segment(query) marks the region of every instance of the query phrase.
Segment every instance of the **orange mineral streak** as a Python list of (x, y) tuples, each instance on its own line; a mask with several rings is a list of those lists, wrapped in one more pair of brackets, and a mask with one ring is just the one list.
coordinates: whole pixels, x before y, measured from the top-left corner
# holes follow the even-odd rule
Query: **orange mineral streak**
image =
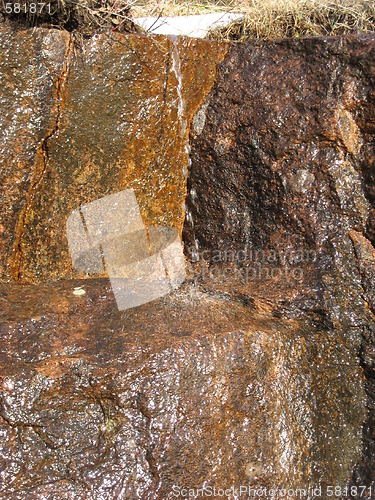
[[(217, 66), (224, 58), (229, 45), (184, 38), (173, 40), (168, 38), (133, 35), (99, 35), (78, 44), (65, 32), (41, 29), (16, 33), (4, 31), (0, 34), (1, 58), (1, 73), (5, 82), (3, 107), (7, 118), (0, 126), (0, 130), (7, 139), (0, 149), (0, 155), (3, 167), (0, 176), (1, 225), (6, 228), (0, 235), (0, 275), (2, 281), (14, 280), (29, 283), (45, 282), (62, 278), (82, 277), (72, 269), (65, 227), (68, 216), (81, 205), (125, 189), (134, 189), (145, 225), (159, 224), (173, 227), (181, 233), (185, 214), (186, 178), (188, 167), (188, 140), (191, 120), (213, 86)], [(177, 52), (180, 62), (180, 83), (172, 64)]]

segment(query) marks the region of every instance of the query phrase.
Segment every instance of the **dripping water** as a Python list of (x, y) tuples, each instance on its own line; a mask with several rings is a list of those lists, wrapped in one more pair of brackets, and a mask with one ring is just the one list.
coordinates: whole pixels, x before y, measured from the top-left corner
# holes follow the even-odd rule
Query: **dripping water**
[[(191, 262), (196, 263), (200, 260), (199, 251), (199, 243), (197, 237), (196, 239), (195, 225), (192, 212), (188, 207), (186, 214), (186, 221), (190, 224), (192, 231), (194, 245), (191, 249)], [(196, 203), (197, 195), (195, 187), (191, 187), (189, 192), (191, 201), (192, 208), (196, 209)]]
[[(185, 139), (185, 151), (188, 157), (188, 167), (183, 166), (183, 174), (186, 180), (187, 179), (192, 162), (190, 156), (191, 149), (187, 135), (187, 122), (185, 116), (185, 104), (182, 91), (183, 90), (182, 79), (181, 61), (177, 44), (177, 36), (171, 35), (169, 37), (173, 43), (172, 54), (172, 69), (175, 75), (177, 82), (178, 108), (178, 116), (180, 123), (180, 136)], [(191, 226), (193, 236), (194, 246), (191, 250), (191, 261), (195, 263), (199, 261), (199, 243), (195, 233), (195, 226), (192, 211), (187, 208), (186, 215), (186, 220)], [(197, 195), (195, 188), (191, 188), (189, 193), (193, 207), (195, 208)]]
[(185, 137), (186, 134), (187, 124), (184, 114), (185, 114), (185, 105), (182, 92), (182, 78), (181, 61), (177, 45), (177, 36), (170, 35), (170, 39), (173, 41), (172, 58), (172, 69), (176, 77), (177, 81), (178, 108), (178, 117), (180, 122), (181, 128), (181, 136)]
[[(200, 260), (199, 251), (199, 243), (196, 237), (194, 220), (192, 210), (188, 207), (186, 211), (186, 222), (190, 225), (192, 232), (193, 237), (194, 245), (191, 249), (191, 262), (194, 263), (198, 262)], [(191, 206), (196, 214), (196, 206), (197, 194), (196, 189), (192, 186), (189, 192), (191, 202)], [(188, 155), (189, 161), (188, 159), (189, 172), (191, 167), (192, 161), (190, 157), (191, 148), (189, 144), (186, 144), (186, 150)]]

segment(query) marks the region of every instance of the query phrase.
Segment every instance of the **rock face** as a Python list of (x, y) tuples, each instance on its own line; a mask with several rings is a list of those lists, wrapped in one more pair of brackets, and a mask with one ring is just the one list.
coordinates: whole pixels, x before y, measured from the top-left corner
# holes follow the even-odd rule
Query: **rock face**
[(0, 279), (4, 281), (12, 279), (24, 282), (37, 282), (76, 276), (71, 266), (65, 224), (72, 211), (103, 196), (127, 189), (134, 189), (145, 224), (169, 225), (181, 232), (185, 213), (186, 178), (188, 166), (187, 142), (190, 120), (212, 85), (217, 63), (222, 60), (227, 47), (190, 39), (172, 40), (167, 37), (113, 36), (101, 35), (79, 42), (66, 32), (40, 29), (21, 32), (3, 31), (0, 36), (0, 76), (2, 83), (0, 135), (1, 139), (0, 159), (1, 163)]
[[(198, 252), (214, 268), (220, 262), (236, 261), (242, 270), (266, 272), (268, 266), (275, 266), (287, 271), (290, 278), (299, 278), (305, 269), (309, 270), (304, 279), (295, 279), (295, 289), (298, 300), (287, 300), (283, 311), (296, 317), (318, 313), (331, 325), (334, 337), (339, 331), (346, 337), (354, 357), (357, 350), (362, 351), (361, 362), (366, 372), (369, 415), (364, 431), (364, 459), (354, 475), (358, 483), (374, 481), (374, 391), (373, 386), (375, 361), (374, 346), (373, 263), (366, 255), (373, 255), (374, 233), (374, 137), (375, 39), (373, 35), (344, 38), (292, 40), (234, 46), (220, 67), (214, 89), (195, 117), (191, 135), (192, 163), (189, 180), (188, 213), (184, 233), (188, 245), (187, 254), (196, 262)], [(249, 283), (248, 291), (255, 287), (254, 280)], [(265, 280), (264, 275), (257, 274), (258, 281)], [(307, 274), (313, 279), (307, 285)]]
[[(372, 175), (372, 143), (374, 124), (374, 71), (373, 64), (375, 41), (371, 36), (366, 38), (314, 39), (243, 45), (233, 48), (220, 69), (214, 90), (195, 118), (192, 134), (192, 166), (190, 184), (196, 194), (199, 217), (194, 212), (194, 200), (189, 197), (197, 238), (203, 248), (242, 249), (251, 245), (257, 248), (312, 248), (329, 253), (327, 237), (330, 233), (338, 236), (344, 224), (366, 231), (372, 232), (371, 204), (373, 200)], [(208, 197), (207, 203), (198, 202)]]
[[(3, 84), (1, 128), (2, 142), (0, 253), (0, 498), (174, 499), (181, 489), (246, 487), (274, 489), (305, 488), (307, 498), (314, 498), (311, 488), (320, 485), (324, 499), (327, 485), (370, 484), (374, 473), (374, 356), (375, 192), (373, 188), (375, 37), (301, 40), (228, 46), (196, 41), (102, 35), (80, 43), (63, 32), (37, 30), (21, 33), (2, 32), (1, 74)], [(79, 279), (71, 267), (65, 230), (66, 218), (82, 204), (128, 188), (134, 189), (145, 222), (183, 229), (186, 182), (188, 190), (184, 235), (187, 255), (192, 259), (190, 278), (176, 292), (142, 306), (119, 313), (107, 278)]]
[[(344, 338), (337, 335), (333, 338), (325, 326), (307, 321), (283, 320), (271, 315), (266, 302), (259, 299), (251, 306), (242, 298), (202, 290), (189, 283), (167, 298), (123, 312), (118, 311), (107, 280), (86, 280), (44, 285), (3, 285), (1, 290), (0, 413), (1, 452), (0, 456), (1, 498), (154, 498), (174, 498), (181, 487), (198, 488), (205, 484), (212, 488), (246, 485), (267, 488), (297, 485), (308, 487), (323, 481), (322, 485), (346, 481), (359, 450), (363, 402), (357, 390), (362, 374)], [(79, 286), (86, 291), (86, 295), (76, 296), (73, 289)]]

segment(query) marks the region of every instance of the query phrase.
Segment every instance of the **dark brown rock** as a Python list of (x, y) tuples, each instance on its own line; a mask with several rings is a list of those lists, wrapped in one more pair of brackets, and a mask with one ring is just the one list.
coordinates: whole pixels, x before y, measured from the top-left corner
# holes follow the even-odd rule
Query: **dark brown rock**
[[(259, 295), (253, 308), (238, 297), (205, 291), (188, 283), (171, 296), (125, 312), (118, 311), (107, 280), (86, 280), (44, 285), (3, 285), (1, 289), (0, 340), (0, 432), (1, 438), (0, 469), (2, 498), (153, 498), (173, 498), (173, 486), (195, 488), (206, 486), (220, 488), (243, 484), (266, 487), (343, 483), (358, 457), (364, 406), (360, 391), (361, 372), (343, 336), (334, 336), (325, 326), (302, 320), (277, 319), (269, 313), (267, 304)], [(74, 295), (74, 289), (79, 286), (86, 291), (82, 296)]]
[[(350, 227), (365, 228), (371, 208), (369, 204), (372, 181), (362, 185), (362, 177), (371, 175), (370, 152), (373, 102), (372, 91), (374, 83), (373, 64), (375, 45), (374, 36), (360, 38), (313, 39), (239, 45), (232, 49), (220, 69), (215, 87), (206, 104), (198, 114), (205, 114), (205, 127), (197, 133), (192, 130), (192, 166), (190, 184), (196, 192), (198, 215), (191, 199), (190, 204), (195, 224), (195, 233), (203, 248), (242, 249), (251, 245), (256, 248), (313, 248), (325, 252), (329, 245), (325, 236), (346, 231), (343, 219), (350, 219)], [(191, 229), (186, 223), (186, 234)]]
[(233, 47), (220, 67), (214, 89), (194, 119), (191, 135), (192, 159), (188, 188), (187, 217), (184, 230), (188, 256), (197, 261), (197, 248), (206, 262), (196, 269), (213, 269), (234, 259), (243, 273), (260, 266), (263, 273), (269, 268), (300, 269), (304, 279), (294, 279), (294, 293), (283, 297), (278, 289), (279, 278), (272, 281), (263, 275), (242, 284), (240, 295), (255, 298), (260, 281), (268, 288), (271, 297), (280, 296), (274, 303), (274, 312), (299, 317), (315, 313), (331, 326), (334, 335), (344, 335), (354, 358), (361, 351), (361, 362), (365, 368), (369, 416), (364, 429), (363, 460), (354, 473), (357, 484), (372, 484), (375, 467), (373, 456), (373, 415), (374, 396), (368, 364), (364, 356), (374, 349), (374, 311), (367, 305), (372, 302), (373, 263), (363, 261), (364, 252), (370, 254), (371, 241), (357, 243), (355, 234), (367, 235), (373, 242), (375, 204), (373, 170), (375, 154), (374, 143), (375, 36), (321, 38), (240, 44)]
[[(368, 395), (368, 415), (363, 430), (363, 455), (360, 463), (354, 472), (354, 481), (358, 484), (362, 484), (365, 482), (375, 481), (375, 467), (374, 463), (375, 451), (375, 328), (372, 320), (364, 328), (360, 356), (361, 364), (366, 375), (366, 391)], [(351, 230), (350, 235), (354, 245), (361, 277), (364, 297), (367, 306), (371, 312), (370, 316), (371, 320), (375, 311), (375, 250), (369, 240), (361, 233)]]

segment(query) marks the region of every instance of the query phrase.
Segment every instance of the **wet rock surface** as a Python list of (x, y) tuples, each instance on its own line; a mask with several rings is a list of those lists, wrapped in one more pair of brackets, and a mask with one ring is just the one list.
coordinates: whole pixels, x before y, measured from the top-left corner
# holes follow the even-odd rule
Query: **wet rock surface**
[(206, 41), (130, 35), (99, 35), (82, 41), (63, 31), (40, 29), (25, 31), (12, 31), (4, 28), (0, 34), (1, 59), (0, 76), (2, 80), (1, 103), (2, 110), (0, 160), (2, 164), (0, 200), (1, 213), (0, 230), (1, 258), (0, 279), (28, 282), (50, 281), (59, 278), (81, 277), (72, 270), (66, 234), (66, 220), (79, 206), (125, 189), (133, 189), (145, 224), (169, 225), (181, 232), (185, 213), (186, 179), (188, 164), (187, 140), (191, 118), (212, 86), (217, 64), (223, 57), (227, 49), (225, 45), (213, 45)]
[[(193, 262), (203, 258), (205, 272), (233, 261), (252, 277), (255, 271), (266, 283), (268, 267), (277, 265), (281, 270), (276, 280), (285, 280), (283, 273), (293, 277), (307, 273), (312, 278), (295, 280), (294, 294), (298, 300), (289, 301), (288, 308), (295, 318), (318, 313), (333, 329), (333, 335), (345, 335), (353, 356), (359, 353), (366, 379), (368, 419), (364, 429), (363, 456), (353, 475), (356, 484), (370, 484), (375, 480), (374, 443), (374, 318), (373, 295), (374, 194), (373, 173), (375, 153), (374, 140), (375, 37), (369, 36), (322, 39), (323, 38), (238, 45), (233, 47), (220, 67), (214, 89), (195, 117), (191, 134), (192, 160), (188, 188), (187, 218), (184, 229), (188, 255)], [(251, 278), (244, 287), (251, 292), (255, 281)], [(275, 296), (275, 285), (269, 285), (271, 297)]]
[[(282, 487), (345, 486), (352, 476), (353, 484), (370, 485), (374, 478), (374, 353), (375, 197), (373, 186), (375, 37), (296, 40), (228, 46), (182, 39), (98, 36), (80, 43), (67, 33), (42, 30), (13, 33), (5, 30), (0, 37), (5, 50), (0, 57), (3, 91), (1, 192), (0, 379), (0, 496), (4, 498), (150, 498), (175, 498), (173, 487)], [(83, 279), (72, 270), (65, 230), (66, 218), (81, 205), (127, 188), (134, 189), (145, 224), (164, 224), (183, 232), (192, 266), (187, 283), (165, 298), (119, 313), (107, 279)], [(25, 39), (29, 48), (22, 53), (15, 48)], [(189, 167), (189, 132), (192, 163)]]
[[(0, 431), (1, 437), (0, 470), (2, 498), (174, 498), (178, 487), (196, 488), (206, 486), (220, 488), (246, 484), (255, 487), (308, 486), (344, 483), (360, 453), (361, 422), (364, 418), (364, 404), (360, 389), (362, 373), (345, 337), (333, 333), (322, 323), (276, 317), (259, 293), (252, 305), (233, 293), (234, 285), (227, 282), (227, 293), (188, 282), (170, 296), (124, 312), (118, 312), (108, 280), (64, 281), (55, 284), (37, 285), (2, 285), (1, 292), (0, 336)], [(80, 296), (73, 293), (79, 288), (86, 293)], [(290, 292), (282, 290), (285, 298)]]

